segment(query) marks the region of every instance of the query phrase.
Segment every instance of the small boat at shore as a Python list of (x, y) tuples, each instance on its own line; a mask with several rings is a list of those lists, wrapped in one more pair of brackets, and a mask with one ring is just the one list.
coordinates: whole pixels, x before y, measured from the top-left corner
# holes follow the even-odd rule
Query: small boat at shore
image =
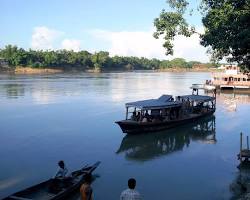
[(70, 179), (70, 184), (67, 184), (67, 187), (63, 187), (55, 193), (50, 192), (49, 188), (53, 179), (50, 179), (46, 181), (18, 192), (11, 195), (3, 199), (4, 200), (57, 200), (64, 199), (78, 189), (79, 189), (80, 186), (84, 181), (86, 174), (90, 174), (99, 166), (100, 162), (101, 161), (99, 161), (94, 164), (90, 166), (86, 166), (79, 170), (75, 171), (71, 173), (72, 179), (71, 181)]
[(194, 122), (200, 118), (212, 115), (216, 109), (216, 99), (214, 96), (210, 96), (198, 95), (198, 89), (193, 91), (197, 91), (197, 94), (187, 95), (181, 96), (177, 96), (175, 100), (171, 95), (163, 95), (157, 99), (152, 99), (133, 102), (127, 103), (125, 104), (126, 110), (126, 119), (116, 122), (120, 127), (124, 133), (131, 134), (135, 134), (149, 132), (159, 131), (175, 127), (185, 123)]

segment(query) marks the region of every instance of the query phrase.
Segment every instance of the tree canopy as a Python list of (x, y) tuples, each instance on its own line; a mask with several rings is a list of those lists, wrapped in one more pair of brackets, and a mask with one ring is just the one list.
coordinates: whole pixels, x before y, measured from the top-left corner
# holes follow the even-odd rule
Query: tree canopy
[[(170, 60), (166, 60), (150, 59), (142, 57), (141, 58), (130, 56), (132, 57), (115, 56), (111, 57), (108, 52), (103, 51), (92, 53), (87, 52), (89, 51), (82, 51), (76, 52), (64, 50), (39, 51), (35, 51), (31, 49), (25, 50), (22, 48), (18, 48), (17, 46), (7, 45), (4, 49), (0, 49), (0, 58), (3, 58), (8, 61), (9, 65), (12, 67), (20, 66), (22, 67), (45, 68), (47, 67), (52, 68), (56, 68), (69, 70), (73, 69), (84, 70), (144, 70), (160, 69), (175, 68), (192, 68), (196, 64), (201, 64), (197, 61), (191, 61), (189, 62), (182, 58), (177, 58)], [(209, 64), (204, 66), (210, 66)]]
[[(201, 44), (206, 47), (210, 47), (212, 58), (219, 60), (226, 57), (229, 62), (236, 62), (245, 67), (250, 68), (250, 0), (200, 0), (199, 10), (202, 12), (202, 20), (205, 30), (204, 34), (199, 34), (201, 39)], [(189, 2), (186, 0), (166, 0), (172, 10), (168, 11), (162, 10), (158, 18), (153, 21), (156, 28), (154, 35), (155, 38), (163, 37), (165, 41), (163, 45), (166, 49), (166, 55), (173, 54), (173, 41), (176, 35), (182, 35), (189, 37), (196, 32), (194, 27), (190, 26), (185, 18), (185, 14), (189, 11), (188, 8)]]

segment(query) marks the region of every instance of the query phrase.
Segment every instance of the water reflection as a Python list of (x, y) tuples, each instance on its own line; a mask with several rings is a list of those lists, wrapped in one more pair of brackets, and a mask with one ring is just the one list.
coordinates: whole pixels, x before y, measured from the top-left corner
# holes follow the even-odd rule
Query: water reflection
[(185, 148), (189, 147), (191, 141), (200, 141), (213, 144), (216, 143), (215, 116), (211, 116), (204, 119), (200, 119), (198, 123), (186, 125), (181, 127), (167, 130), (163, 132), (143, 134), (137, 135), (126, 135), (123, 139), (121, 143), (119, 148), (116, 153), (118, 154), (125, 153), (126, 159), (130, 160), (145, 161), (149, 160), (165, 155), (169, 154), (174, 152), (183, 150)]
[(244, 94), (228, 93), (220, 93), (220, 100), (221, 100), (223, 105), (227, 111), (231, 112), (235, 112), (237, 110), (237, 106), (240, 104), (245, 104), (250, 103), (250, 95), (248, 94)]
[(231, 200), (248, 199), (249, 199), (249, 186), (248, 186), (250, 182), (250, 170), (249, 165), (247, 168), (243, 169), (242, 169), (236, 174), (235, 178), (230, 185), (229, 188), (232, 193), (232, 195)]
[(16, 178), (11, 178), (4, 180), (0, 180), (0, 190), (2, 190), (12, 187), (17, 184), (21, 182), (23, 179), (23, 177), (14, 177)]
[(223, 92), (217, 93), (217, 103), (218, 103), (228, 112), (236, 112), (239, 105), (245, 104), (249, 104), (250, 102), (250, 93), (237, 93), (230, 91), (225, 91)]
[[(10, 84), (5, 84), (1, 86), (6, 93), (7, 98), (16, 98), (24, 96), (25, 92), (25, 86), (24, 84), (20, 84), (12, 83)], [(1, 91), (1, 87), (0, 89)]]

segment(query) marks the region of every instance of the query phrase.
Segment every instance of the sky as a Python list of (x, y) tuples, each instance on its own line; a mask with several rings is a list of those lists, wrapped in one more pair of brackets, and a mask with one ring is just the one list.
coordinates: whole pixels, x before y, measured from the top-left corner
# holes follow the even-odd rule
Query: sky
[[(206, 49), (199, 44), (199, 38), (196, 34), (190, 38), (177, 36), (174, 42), (174, 56), (166, 56), (162, 40), (157, 40), (152, 36), (154, 31), (153, 20), (158, 17), (162, 9), (169, 10), (165, 0), (0, 0), (0, 48), (4, 48), (4, 46), (10, 44), (27, 49), (37, 49), (49, 50), (64, 49), (77, 51), (82, 50), (86, 50), (92, 53), (103, 50), (110, 52), (111, 56), (117, 55), (122, 56), (133, 56), (163, 59), (172, 59), (178, 57), (182, 57), (189, 61), (194, 60), (205, 62), (209, 62), (209, 57), (206, 53)], [(198, 30), (202, 32), (203, 28), (201, 21), (201, 15), (196, 12), (192, 17), (188, 15), (188, 22), (196, 26)], [(197, 8), (198, 0), (190, 0), (192, 6)]]

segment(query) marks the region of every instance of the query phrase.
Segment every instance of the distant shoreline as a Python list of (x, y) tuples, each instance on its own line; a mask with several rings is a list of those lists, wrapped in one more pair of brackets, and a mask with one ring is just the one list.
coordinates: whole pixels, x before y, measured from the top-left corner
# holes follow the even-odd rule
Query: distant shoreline
[[(88, 70), (70, 69), (71, 70), (63, 69), (41, 68), (23, 67), (15, 67), (17, 68), (9, 69), (4, 69), (0, 70), (0, 74), (6, 73), (17, 74), (55, 74), (59, 73), (76, 72), (96, 73), (115, 72), (130, 72), (143, 71), (141, 70), (113, 70), (115, 69), (105, 70), (101, 71), (101, 70), (90, 69)], [(179, 73), (186, 72), (217, 72), (221, 71), (221, 70), (213, 68), (181, 68), (176, 67), (176, 68), (159, 69), (153, 70), (142, 70), (144, 71), (163, 72), (175, 72)]]

